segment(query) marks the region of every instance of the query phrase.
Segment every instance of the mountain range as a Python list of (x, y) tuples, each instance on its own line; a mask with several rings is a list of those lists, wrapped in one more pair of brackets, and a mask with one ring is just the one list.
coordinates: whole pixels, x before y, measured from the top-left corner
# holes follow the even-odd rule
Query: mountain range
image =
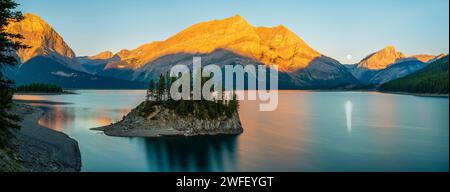
[(433, 61), (439, 59), (443, 55), (420, 55), (406, 56), (390, 46), (371, 54), (356, 64), (350, 65), (345, 65), (313, 49), (298, 36), (282, 25), (274, 27), (257, 27), (253, 26), (240, 16), (236, 15), (226, 19), (203, 22), (195, 24), (163, 41), (152, 42), (138, 47), (132, 50), (122, 50), (116, 53), (106, 51), (93, 56), (76, 57), (74, 52), (57, 32), (48, 24), (36, 15), (25, 14), (25, 19), (17, 23), (11, 23), (7, 28), (7, 32), (22, 34), (25, 38), (23, 43), (32, 47), (29, 49), (19, 50), (16, 54), (22, 65), (6, 70), (7, 76), (15, 80), (18, 84), (32, 82), (55, 83), (65, 87), (76, 88), (142, 88), (152, 79), (156, 79), (161, 74), (169, 71), (172, 66), (179, 64), (192, 65), (192, 56), (202, 56), (202, 65), (215, 64), (220, 66), (229, 65), (278, 65), (279, 71), (279, 89), (352, 89), (369, 85), (377, 86), (386, 82), (406, 76), (423, 68)]

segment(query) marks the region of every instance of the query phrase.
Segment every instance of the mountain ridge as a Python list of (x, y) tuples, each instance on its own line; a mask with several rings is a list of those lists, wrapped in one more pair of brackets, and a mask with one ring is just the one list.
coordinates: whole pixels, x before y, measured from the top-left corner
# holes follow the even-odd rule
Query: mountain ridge
[[(314, 59), (323, 55), (308, 46), (303, 40), (288, 29), (281, 25), (274, 27), (254, 27), (239, 15), (219, 20), (206, 21), (194, 24), (163, 41), (157, 41), (142, 45), (135, 49), (130, 51), (125, 57), (122, 57), (122, 61), (128, 64), (130, 68), (137, 69), (164, 55), (181, 53), (194, 54), (201, 54), (210, 53), (218, 49), (225, 49), (240, 55), (254, 59), (267, 65), (278, 64), (280, 71), (293, 71), (305, 67)], [(105, 68), (110, 68), (118, 64), (112, 63)]]
[(369, 55), (364, 58), (359, 62), (351, 66), (347, 66), (347, 68), (362, 84), (367, 85), (379, 85), (397, 78), (403, 77), (412, 73), (424, 67), (429, 63), (435, 60), (440, 58), (444, 54), (436, 55), (429, 55), (423, 54), (408, 56), (398, 51), (393, 45), (389, 45)]
[[(357, 86), (358, 82), (345, 68), (340, 62), (324, 55), (313, 49), (294, 33), (282, 25), (271, 27), (253, 26), (239, 15), (235, 15), (224, 19), (201, 22), (190, 26), (163, 41), (156, 41), (142, 45), (132, 50), (123, 49), (114, 55), (119, 59), (110, 62), (105, 60), (101, 61), (94, 60), (84, 66), (94, 66), (92, 72), (107, 76), (135, 81), (147, 82), (151, 79), (157, 79), (161, 73), (167, 73), (173, 65), (192, 65), (192, 56), (202, 56), (202, 65), (215, 64), (221, 67), (225, 65), (277, 65), (281, 77), (280, 88), (290, 89), (317, 88), (351, 87)], [(104, 65), (103, 70), (98, 70), (99, 65)]]
[(96, 55), (92, 56), (88, 56), (89, 59), (98, 60), (103, 60), (110, 59), (116, 55), (110, 51), (104, 51), (102, 52), (101, 52)]

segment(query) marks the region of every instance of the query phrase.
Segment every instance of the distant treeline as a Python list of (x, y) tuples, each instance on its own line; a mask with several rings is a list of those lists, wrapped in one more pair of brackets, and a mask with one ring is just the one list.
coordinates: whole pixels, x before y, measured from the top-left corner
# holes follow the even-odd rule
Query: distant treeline
[(33, 92), (52, 93), (62, 93), (63, 91), (64, 90), (60, 87), (56, 85), (52, 84), (34, 83), (33, 84), (21, 85), (16, 87), (16, 92)]
[(426, 67), (419, 71), (405, 77), (394, 80), (382, 85), (379, 89), (380, 91), (403, 92), (418, 93), (441, 94), (449, 94), (449, 64), (448, 55), (430, 64)]

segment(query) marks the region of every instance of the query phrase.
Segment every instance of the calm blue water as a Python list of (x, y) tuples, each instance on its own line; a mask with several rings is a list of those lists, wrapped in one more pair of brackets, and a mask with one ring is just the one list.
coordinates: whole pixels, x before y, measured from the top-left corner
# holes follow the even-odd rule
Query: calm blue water
[(17, 99), (42, 100), (68, 102), (72, 104), (61, 105), (35, 104), (47, 109), (47, 114), (39, 120), (42, 125), (64, 132), (78, 141), (82, 155), (82, 171), (449, 171), (449, 97), (439, 98), (359, 92), (327, 92), (281, 91), (279, 95), (279, 105), (277, 110), (272, 112), (258, 112), (258, 101), (240, 101), (240, 116), (245, 132), (238, 136), (207, 136), (186, 138), (182, 137), (146, 138), (122, 138), (106, 136), (89, 128), (110, 124), (118, 120), (144, 99), (144, 91), (115, 91), (79, 90), (77, 95), (32, 96), (30, 95), (16, 96)]

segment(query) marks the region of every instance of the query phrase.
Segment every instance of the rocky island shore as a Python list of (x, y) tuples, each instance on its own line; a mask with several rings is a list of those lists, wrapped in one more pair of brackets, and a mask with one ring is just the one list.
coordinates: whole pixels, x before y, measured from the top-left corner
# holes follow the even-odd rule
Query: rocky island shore
[(2, 149), (0, 149), (0, 171), (42, 172), (78, 172), (81, 168), (81, 156), (77, 141), (76, 141), (65, 134), (42, 126), (38, 124), (39, 118), (43, 115), (44, 111), (38, 108), (27, 105), (26, 104), (16, 103), (13, 111), (24, 119), (20, 122), (21, 128), (19, 129), (10, 129), (6, 143), (6, 146)]
[[(124, 137), (148, 137), (171, 136), (186, 136), (207, 135), (230, 134), (239, 134), (243, 132), (238, 112), (235, 110), (213, 114), (207, 111), (202, 112), (201, 106), (205, 105), (215, 107), (220, 105), (210, 101), (179, 101), (172, 106), (153, 101), (144, 101), (118, 122), (104, 127), (93, 128), (93, 130), (103, 131), (106, 135)], [(188, 111), (183, 111), (182, 107), (188, 109)], [(213, 111), (221, 111), (219, 110), (210, 110)]]

